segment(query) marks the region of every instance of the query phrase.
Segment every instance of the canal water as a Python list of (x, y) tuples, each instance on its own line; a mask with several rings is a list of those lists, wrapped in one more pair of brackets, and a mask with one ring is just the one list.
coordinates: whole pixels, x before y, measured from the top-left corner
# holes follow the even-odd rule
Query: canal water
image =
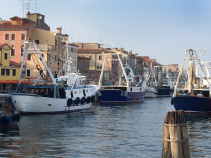
[[(162, 149), (163, 126), (163, 122), (167, 112), (175, 109), (170, 104), (170, 97), (165, 98), (161, 98), (145, 99), (144, 103), (122, 104), (97, 104), (92, 107), (92, 109), (85, 112), (80, 112), (68, 114), (50, 115), (21, 116), (21, 120), (18, 124), (18, 127), (8, 130), (0, 130), (0, 157), (61, 157), (94, 158), (103, 157), (114, 158), (133, 158), (152, 158), (161, 157)], [(191, 115), (187, 115), (191, 154), (192, 157), (210, 157), (211, 153), (211, 115)]]

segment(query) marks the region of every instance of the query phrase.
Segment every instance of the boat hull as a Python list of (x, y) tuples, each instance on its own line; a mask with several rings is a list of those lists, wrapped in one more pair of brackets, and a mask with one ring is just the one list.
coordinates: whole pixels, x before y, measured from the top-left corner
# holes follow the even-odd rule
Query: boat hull
[(100, 90), (98, 96), (99, 102), (132, 102), (143, 101), (144, 99), (145, 92), (127, 92), (120, 90), (109, 90), (105, 89), (107, 90)]
[(157, 88), (157, 96), (171, 96), (171, 92), (170, 88)]
[(186, 112), (209, 112), (210, 114), (211, 110), (211, 98), (204, 97), (190, 96), (177, 96), (172, 98), (172, 104), (173, 104), (175, 109), (178, 110), (184, 110)]
[(14, 102), (14, 106), (18, 109), (20, 110), (21, 114), (47, 114), (64, 113), (68, 113), (70, 112), (83, 110), (91, 108), (92, 103), (86, 103), (82, 105), (82, 104), (67, 106), (67, 102), (68, 98), (60, 99), (62, 98), (52, 98), (36, 96), (24, 95), (19, 95), (13, 94), (12, 97)]

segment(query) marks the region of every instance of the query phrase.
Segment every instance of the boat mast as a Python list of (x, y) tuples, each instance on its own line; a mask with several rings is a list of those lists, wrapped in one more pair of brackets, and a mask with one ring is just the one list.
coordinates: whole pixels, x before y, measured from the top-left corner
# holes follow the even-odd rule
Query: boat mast
[(118, 53), (117, 52), (117, 56), (119, 60), (120, 64), (122, 68), (123, 73), (127, 82), (127, 87), (129, 87), (129, 81), (126, 73), (121, 60)]
[(68, 41), (66, 41), (67, 47), (67, 62), (68, 66), (67, 73), (67, 85), (70, 86), (71, 86), (71, 79), (70, 81), (71, 75), (71, 63), (69, 51), (69, 45)]
[(100, 88), (102, 85), (101, 81), (102, 79), (104, 69), (107, 56), (108, 55), (104, 54), (104, 51), (103, 53), (105, 57), (104, 56), (104, 60), (101, 72), (98, 85), (99, 85)]
[[(26, 41), (24, 45), (24, 50), (22, 60), (21, 69), (19, 83), (17, 87), (16, 92), (16, 94), (21, 83), (21, 78), (23, 70), (23, 66), (25, 57), (25, 54), (39, 54), (40, 58), (42, 61), (47, 71), (51, 78), (53, 83), (54, 83), (54, 98), (56, 98), (56, 93), (58, 86), (57, 88), (57, 84), (50, 70), (51, 69), (49, 69), (47, 64), (42, 56), (42, 55), (39, 50), (39, 49), (36, 44), (35, 42), (30, 42)], [(30, 44), (34, 46), (35, 48), (35, 50), (30, 52), (27, 52), (28, 49), (26, 49), (26, 45), (29, 44)], [(58, 98), (59, 96), (59, 91), (58, 93)]]
[(176, 92), (178, 85), (181, 74), (182, 76), (184, 62), (187, 54), (188, 49), (186, 49), (185, 54), (183, 59), (182, 64), (180, 68), (179, 74), (177, 80), (174, 90), (173, 97), (177, 96), (176, 95)]
[(23, 68), (25, 57), (26, 48), (26, 44), (24, 44), (24, 49), (22, 59), (21, 65), (21, 69), (20, 73), (19, 82), (16, 89), (15, 93), (17, 93), (20, 85), (21, 84), (21, 80), (23, 73)]

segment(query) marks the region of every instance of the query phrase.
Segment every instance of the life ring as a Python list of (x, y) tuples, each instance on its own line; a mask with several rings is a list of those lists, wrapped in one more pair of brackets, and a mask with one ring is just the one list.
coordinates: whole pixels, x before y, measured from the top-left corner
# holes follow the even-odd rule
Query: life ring
[(85, 102), (85, 97), (82, 97), (81, 102), (82, 106)]
[(91, 99), (88, 95), (87, 99), (87, 103), (90, 103)]
[(71, 106), (72, 104), (72, 99), (70, 97), (67, 101), (67, 106)]
[(95, 100), (95, 96), (93, 94), (91, 97), (91, 102), (94, 102)]
[(78, 105), (80, 101), (80, 98), (78, 96), (75, 101), (75, 105)]
[(9, 123), (9, 121), (4, 115), (1, 119), (1, 123), (3, 126), (7, 126)]

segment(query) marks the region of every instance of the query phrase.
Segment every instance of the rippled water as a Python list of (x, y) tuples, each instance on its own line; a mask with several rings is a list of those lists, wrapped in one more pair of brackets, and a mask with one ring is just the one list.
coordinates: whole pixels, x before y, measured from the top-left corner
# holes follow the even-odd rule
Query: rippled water
[[(151, 157), (161, 157), (162, 148), (163, 126), (163, 122), (167, 112), (175, 109), (170, 104), (170, 98), (155, 98), (153, 99), (146, 99), (143, 103), (125, 104), (117, 104), (112, 106), (109, 104), (98, 104), (93, 106), (91, 110), (84, 112), (80, 112), (68, 114), (50, 115), (22, 116), (17, 128), (0, 131), (0, 157), (84, 157), (88, 158), (103, 157), (113, 157), (117, 158), (128, 157), (146, 158)], [(211, 146), (210, 142), (211, 130), (211, 116), (193, 115), (187, 115), (190, 142), (191, 156), (194, 157), (209, 157), (211, 154)]]

